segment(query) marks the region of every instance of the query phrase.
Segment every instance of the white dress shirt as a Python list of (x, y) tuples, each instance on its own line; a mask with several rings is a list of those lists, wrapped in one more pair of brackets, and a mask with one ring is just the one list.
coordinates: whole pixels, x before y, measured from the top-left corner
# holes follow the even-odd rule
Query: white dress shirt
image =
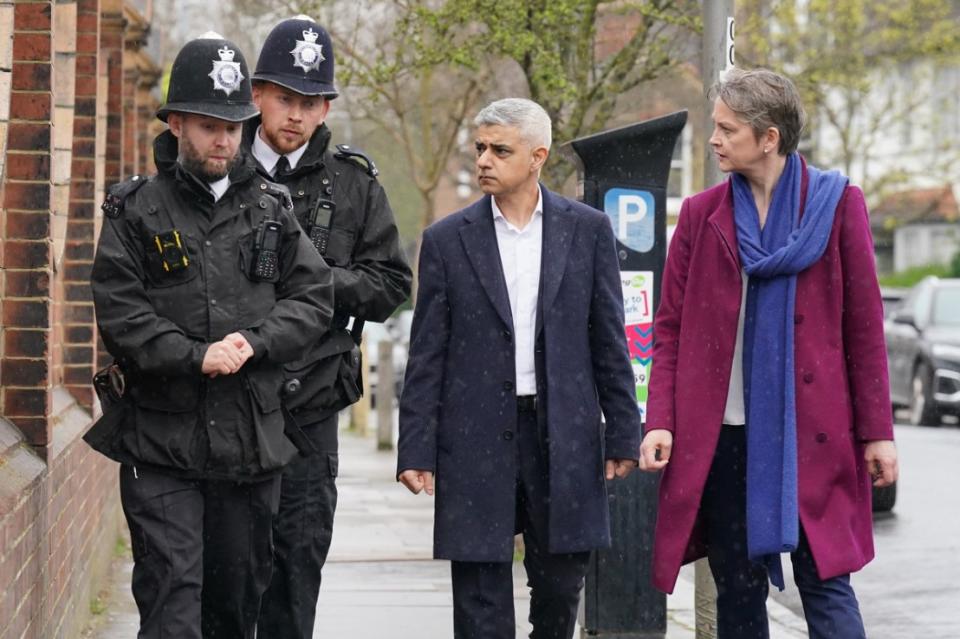
[[(254, 156), (265, 170), (266, 170), (273, 176), (275, 172), (276, 165), (281, 155), (272, 149), (261, 137), (262, 127), (258, 127), (251, 149)], [(295, 168), (305, 152), (309, 143), (309, 141), (302, 146), (286, 155), (291, 171)]]
[(214, 197), (215, 201), (219, 201), (229, 187), (231, 183), (228, 175), (218, 180), (212, 182), (208, 182), (207, 185)]
[(497, 204), (495, 197), (491, 198), (496, 234), (502, 266), (508, 292), (514, 328), (516, 391), (517, 396), (537, 394), (534, 349), (541, 265), (543, 204), (542, 193), (538, 188), (538, 200), (532, 217), (524, 229), (518, 229), (505, 218)]

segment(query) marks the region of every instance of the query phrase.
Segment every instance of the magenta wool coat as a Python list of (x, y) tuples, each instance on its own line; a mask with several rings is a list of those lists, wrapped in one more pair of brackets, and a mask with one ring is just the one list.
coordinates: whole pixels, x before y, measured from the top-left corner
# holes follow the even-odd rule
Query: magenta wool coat
[[(839, 203), (828, 245), (821, 259), (797, 277), (795, 340), (799, 514), (821, 579), (859, 570), (874, 557), (871, 510), (871, 479), (862, 453), (865, 441), (894, 439), (880, 296), (866, 206), (860, 188), (848, 186)], [(653, 586), (672, 593), (681, 565), (706, 555), (705, 537), (698, 514), (701, 497), (721, 428), (736, 339), (742, 282), (730, 180), (684, 201), (666, 263), (660, 304), (655, 319), (655, 343), (648, 401), (647, 429), (668, 429), (674, 434), (672, 455), (662, 477), (654, 549)], [(808, 178), (804, 167), (801, 196), (805, 199)]]

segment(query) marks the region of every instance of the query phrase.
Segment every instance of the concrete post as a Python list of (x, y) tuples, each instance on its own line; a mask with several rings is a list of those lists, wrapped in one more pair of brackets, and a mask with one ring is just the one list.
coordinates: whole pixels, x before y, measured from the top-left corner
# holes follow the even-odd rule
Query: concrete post
[(356, 431), (359, 436), (366, 437), (368, 432), (368, 424), (371, 405), (370, 398), (370, 370), (367, 347), (367, 341), (365, 337), (360, 343), (362, 375), (362, 396), (351, 408), (351, 429)]
[(378, 346), (378, 353), (377, 372), (378, 376), (376, 392), (377, 430), (377, 450), (392, 450), (394, 446), (393, 438), (394, 434), (394, 420), (393, 416), (394, 400), (393, 343), (388, 340), (381, 340)]

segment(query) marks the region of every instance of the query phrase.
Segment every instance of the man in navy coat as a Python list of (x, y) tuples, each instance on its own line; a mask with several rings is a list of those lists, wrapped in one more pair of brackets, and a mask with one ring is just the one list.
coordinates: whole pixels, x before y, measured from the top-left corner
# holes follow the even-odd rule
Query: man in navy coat
[(551, 145), (551, 119), (538, 104), (521, 98), (492, 102), (476, 116), (477, 178), (486, 197), (427, 228), (422, 239), (418, 295), (400, 414), (398, 479), (414, 493), (435, 494), (434, 557), (451, 560), (454, 603), (454, 636), (458, 639), (514, 639), (512, 567), (515, 534), (522, 533), (531, 595), (533, 638), (571, 638), (590, 551), (610, 544), (609, 516), (605, 482), (629, 474), (637, 463), (641, 425), (625, 338), (622, 293), (613, 231), (608, 218), (596, 210), (548, 191), (537, 181)]

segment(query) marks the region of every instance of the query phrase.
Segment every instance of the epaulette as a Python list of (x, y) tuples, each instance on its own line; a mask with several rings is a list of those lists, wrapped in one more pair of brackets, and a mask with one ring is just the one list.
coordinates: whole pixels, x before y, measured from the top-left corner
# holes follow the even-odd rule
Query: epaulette
[(338, 159), (355, 161), (360, 160), (365, 164), (366, 172), (372, 177), (377, 177), (379, 172), (374, 163), (367, 155), (362, 152), (354, 150), (348, 145), (336, 144), (337, 152), (334, 156)]
[(124, 181), (116, 184), (109, 188), (102, 203), (101, 208), (105, 216), (112, 219), (118, 219), (123, 212), (125, 200), (148, 181), (147, 176), (135, 175)]
[(289, 189), (284, 185), (272, 182), (268, 180), (261, 181), (261, 190), (277, 199), (283, 208), (289, 211), (293, 209), (293, 201)]

